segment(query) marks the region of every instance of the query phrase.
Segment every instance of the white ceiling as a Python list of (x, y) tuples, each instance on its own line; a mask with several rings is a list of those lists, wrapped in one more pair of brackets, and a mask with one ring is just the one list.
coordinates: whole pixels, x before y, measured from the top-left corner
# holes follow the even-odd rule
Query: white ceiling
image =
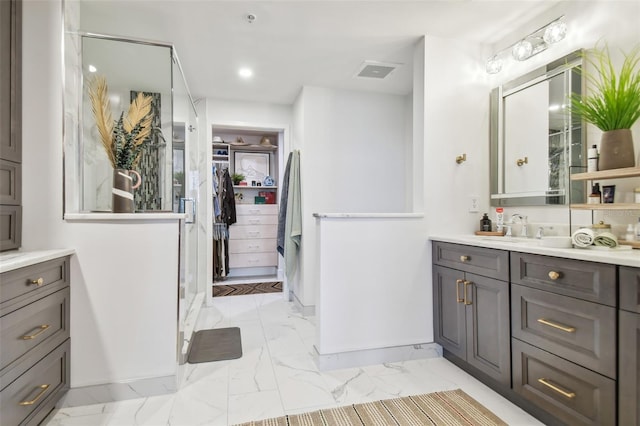
[[(81, 0), (81, 29), (86, 31), (169, 42), (175, 45), (194, 99), (207, 97), (248, 101), (291, 104), (303, 85), (404, 94), (411, 93), (413, 45), (424, 35), (454, 38), (492, 45), (557, 4), (557, 1), (487, 1), (481, 0), (397, 1), (245, 1), (181, 0), (165, 1)], [(405, 64), (383, 80), (353, 78), (364, 60)], [(249, 80), (240, 79), (236, 73), (241, 66), (252, 67), (255, 76)], [(258, 18), (251, 24), (246, 18), (250, 12)]]

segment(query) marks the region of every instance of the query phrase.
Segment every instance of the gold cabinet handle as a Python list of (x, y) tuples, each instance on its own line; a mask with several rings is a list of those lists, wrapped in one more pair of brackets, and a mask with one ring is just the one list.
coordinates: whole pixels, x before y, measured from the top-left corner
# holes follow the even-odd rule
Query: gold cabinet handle
[(38, 286), (40, 286), (44, 284), (44, 280), (41, 276), (40, 278), (34, 280), (30, 280), (30, 284)]
[(22, 401), (18, 404), (21, 406), (27, 406), (34, 405), (46, 392), (50, 386), (49, 384), (44, 384), (37, 387), (40, 389), (39, 393), (31, 400), (26, 401)]
[(468, 300), (467, 297), (468, 291), (467, 293), (467, 288), (473, 284), (471, 281), (465, 280), (464, 283), (464, 305), (472, 305), (472, 301)]
[(461, 255), (463, 256), (460, 256), (460, 261), (462, 262), (466, 262), (470, 260), (470, 257), (465, 255)]
[(23, 341), (24, 340), (29, 340), (34, 339), (44, 332), (45, 331), (51, 326), (47, 324), (38, 327), (36, 332), (32, 334), (22, 336)]
[(561, 330), (568, 333), (573, 333), (577, 330), (576, 329), (575, 327), (566, 326), (547, 320), (543, 318), (538, 318), (537, 322), (548, 326), (557, 329)]
[(568, 392), (553, 384), (548, 381), (549, 380), (544, 378), (540, 378), (539, 377), (538, 382), (547, 387), (562, 395), (567, 398), (571, 399), (575, 398), (576, 394), (573, 392)]
[(552, 280), (557, 280), (561, 275), (561, 273), (555, 271), (551, 271), (548, 273), (548, 277)]
[(528, 164), (528, 157), (523, 157), (525, 158), (520, 158), (516, 160), (516, 162), (517, 166), (521, 167), (522, 166), (525, 164)]
[(461, 279), (457, 279), (456, 282), (456, 299), (457, 303), (463, 303), (464, 301), (464, 299), (460, 297), (460, 284), (463, 284), (464, 281)]

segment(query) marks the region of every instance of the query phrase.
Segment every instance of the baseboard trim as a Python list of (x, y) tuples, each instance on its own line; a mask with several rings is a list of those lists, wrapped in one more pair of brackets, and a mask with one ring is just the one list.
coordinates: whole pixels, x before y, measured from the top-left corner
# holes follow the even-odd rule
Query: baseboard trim
[(294, 307), (306, 317), (311, 316), (315, 316), (315, 305), (309, 305), (307, 306), (303, 305), (294, 292), (290, 292), (290, 298), (293, 303), (294, 303)]
[(61, 400), (58, 405), (59, 408), (63, 408), (105, 403), (131, 399), (175, 393), (177, 390), (177, 379), (175, 375), (144, 379), (123, 383), (111, 383), (71, 388)]
[(422, 343), (420, 344), (362, 350), (330, 354), (319, 354), (316, 347), (315, 356), (315, 361), (320, 371), (359, 367), (369, 365), (386, 363), (391, 362), (399, 362), (420, 359), (437, 358), (442, 356), (442, 347), (436, 343)]

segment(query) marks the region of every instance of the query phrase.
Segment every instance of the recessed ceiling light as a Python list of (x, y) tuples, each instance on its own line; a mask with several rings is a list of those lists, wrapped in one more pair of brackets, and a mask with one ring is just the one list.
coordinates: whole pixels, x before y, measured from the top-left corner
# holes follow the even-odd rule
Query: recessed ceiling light
[(94, 73), (98, 70), (97, 69), (95, 66), (91, 65), (89, 65), (88, 68), (89, 72)]
[(243, 78), (247, 79), (253, 76), (253, 71), (249, 68), (245, 68), (240, 68), (238, 72), (239, 76)]

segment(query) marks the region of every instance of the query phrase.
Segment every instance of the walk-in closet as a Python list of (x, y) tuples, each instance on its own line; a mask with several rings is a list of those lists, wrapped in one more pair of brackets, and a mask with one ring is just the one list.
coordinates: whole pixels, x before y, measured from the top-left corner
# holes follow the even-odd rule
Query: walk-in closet
[(280, 195), (279, 187), (282, 163), (283, 131), (278, 129), (255, 128), (212, 125), (211, 129), (212, 187), (212, 285), (207, 298), (234, 295), (282, 291), (282, 275), (277, 248), (277, 238)]

